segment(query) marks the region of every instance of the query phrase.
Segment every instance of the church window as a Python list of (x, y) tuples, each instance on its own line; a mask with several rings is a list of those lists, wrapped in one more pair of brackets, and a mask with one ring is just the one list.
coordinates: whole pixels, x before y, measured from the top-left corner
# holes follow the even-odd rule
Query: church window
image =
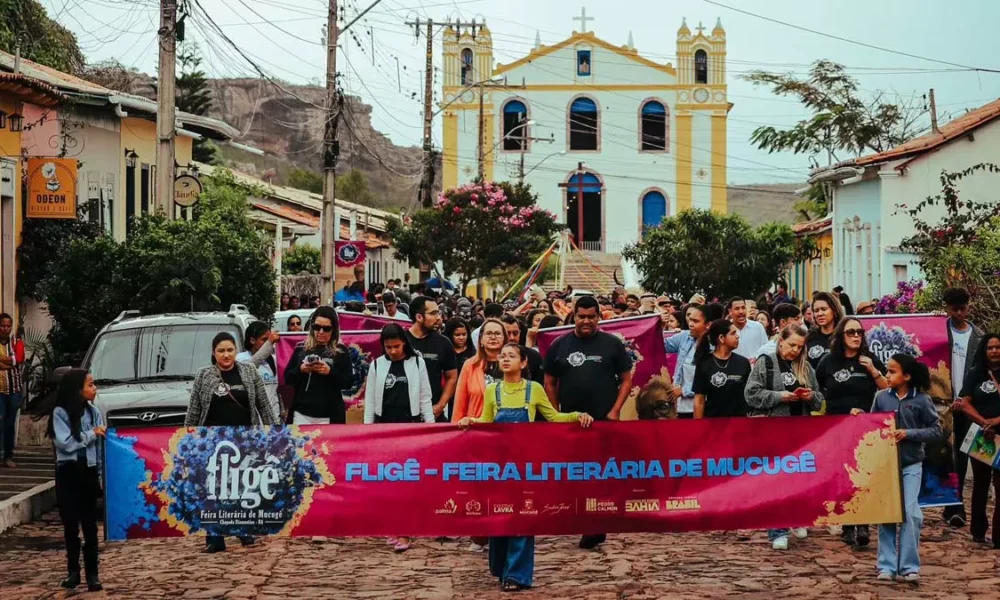
[(569, 121), (570, 137), (570, 150), (598, 150), (598, 135), (599, 113), (596, 103), (589, 98), (582, 97), (575, 100), (570, 107)]
[(590, 50), (577, 50), (577, 75), (580, 77), (589, 77), (592, 71), (591, 52)]
[(461, 58), (461, 85), (471, 85), (473, 82), (473, 63), (474, 55), (472, 50), (468, 48), (462, 49)]
[(694, 58), (695, 62), (695, 83), (704, 84), (708, 84), (708, 56), (706, 50), (700, 49), (695, 52)]
[(641, 151), (667, 151), (667, 113), (664, 105), (657, 101), (651, 100), (643, 104), (641, 111)]
[(503, 111), (503, 149), (507, 151), (521, 151), (525, 149), (525, 138), (529, 135), (527, 123), (528, 117), (528, 113), (526, 105), (522, 102), (518, 100), (511, 100), (504, 104)]

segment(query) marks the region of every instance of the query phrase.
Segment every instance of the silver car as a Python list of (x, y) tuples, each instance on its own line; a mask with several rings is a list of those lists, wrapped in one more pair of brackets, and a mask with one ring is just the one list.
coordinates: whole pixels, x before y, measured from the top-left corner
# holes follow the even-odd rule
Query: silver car
[(90, 371), (98, 387), (98, 394), (95, 403), (105, 416), (109, 427), (182, 426), (189, 401), (191, 387), (197, 371), (211, 363), (211, 341), (221, 331), (232, 333), (239, 349), (243, 349), (244, 333), (248, 325), (256, 320), (243, 305), (232, 305), (228, 312), (166, 314), (140, 316), (137, 311), (125, 311), (99, 332), (84, 359), (83, 367)]

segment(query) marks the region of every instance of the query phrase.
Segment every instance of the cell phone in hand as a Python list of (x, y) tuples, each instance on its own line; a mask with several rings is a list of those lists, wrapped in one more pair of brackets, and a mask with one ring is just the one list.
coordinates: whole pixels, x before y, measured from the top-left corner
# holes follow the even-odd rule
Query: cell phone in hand
[(304, 357), (304, 363), (309, 364), (311, 364), (319, 361), (320, 357), (319, 356), (314, 354), (311, 354)]
[(811, 390), (808, 388), (803, 387), (799, 387), (795, 389), (793, 393), (797, 396), (801, 397), (802, 396), (809, 393)]

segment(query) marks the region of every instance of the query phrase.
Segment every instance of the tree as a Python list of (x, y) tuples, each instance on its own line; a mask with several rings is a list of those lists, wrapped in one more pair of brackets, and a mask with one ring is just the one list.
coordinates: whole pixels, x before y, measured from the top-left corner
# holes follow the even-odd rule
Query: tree
[[(903, 241), (900, 248), (915, 255), (929, 285), (917, 297), (918, 309), (927, 311), (940, 310), (943, 305), (941, 294), (947, 287), (961, 287), (967, 289), (973, 297), (972, 309), (974, 321), (989, 331), (1000, 331), (1000, 203), (997, 198), (990, 201), (974, 201), (962, 196), (959, 186), (962, 180), (972, 176), (1000, 176), (1000, 166), (989, 163), (980, 163), (958, 172), (943, 172), (940, 177), (942, 190), (938, 195), (928, 197), (912, 207), (904, 204), (897, 207), (897, 212), (902, 212), (912, 220), (916, 233)], [(932, 221), (923, 216), (925, 210), (938, 211), (944, 209), (944, 215)]]
[(265, 320), (270, 319), (277, 306), (276, 274), (270, 263), (270, 240), (257, 229), (249, 218), (246, 197), (259, 192), (242, 187), (228, 171), (219, 171), (214, 176), (202, 178), (206, 188), (196, 206), (194, 221), (168, 220), (161, 214), (139, 216), (132, 235), (122, 244), (108, 236), (80, 237), (58, 248), (45, 278), (38, 287), (38, 298), (46, 301), (56, 325), (50, 337), (53, 345), (60, 353), (79, 359), (99, 329), (125, 308), (151, 313), (214, 310), (225, 308), (234, 303), (245, 304), (252, 313)]
[(801, 254), (795, 234), (787, 225), (772, 223), (753, 229), (744, 218), (736, 214), (724, 215), (707, 210), (688, 210), (664, 219), (660, 226), (649, 229), (640, 243), (626, 247), (622, 254), (636, 265), (643, 278), (641, 283), (644, 289), (686, 297), (699, 292), (710, 298), (727, 298), (738, 295), (755, 297), (783, 278), (785, 269)]
[(375, 203), (375, 195), (369, 190), (367, 178), (361, 170), (353, 168), (347, 173), (338, 177), (337, 176), (336, 189), (338, 199), (342, 199), (357, 204), (368, 206), (373, 206)]
[(323, 177), (319, 174), (309, 170), (297, 167), (293, 167), (289, 172), (288, 177), (288, 185), (291, 187), (319, 194), (323, 193)]
[(454, 273), (461, 275), (461, 290), (474, 278), (487, 276), (498, 270), (527, 269), (551, 243), (553, 235), (560, 229), (553, 214), (536, 206), (537, 197), (527, 184), (491, 183), (476, 183), (448, 190), (441, 194), (432, 207), (419, 209), (403, 223), (389, 220), (388, 232), (396, 249), (395, 257), (416, 266), (441, 262), (446, 275)]
[(25, 219), (21, 234), (21, 244), (17, 247), (18, 273), (16, 295), (20, 303), (30, 299), (42, 302), (45, 298), (41, 284), (50, 275), (51, 270), (63, 248), (78, 239), (93, 239), (102, 236), (103, 232), (98, 222), (86, 219), (90, 208), (90, 203), (79, 206), (77, 220), (47, 219)]
[(301, 244), (290, 247), (284, 254), (282, 260), (282, 272), (289, 275), (296, 275), (304, 273), (313, 274), (319, 274), (321, 266), (321, 252), (319, 248), (309, 244)]
[[(208, 84), (207, 76), (201, 68), (202, 61), (197, 44), (192, 41), (185, 41), (178, 44), (177, 65), (180, 72), (175, 81), (175, 89), (176, 105), (178, 110), (201, 116), (207, 115), (212, 107), (212, 92)], [(194, 140), (192, 155), (193, 160), (208, 164), (215, 164), (217, 160), (217, 154), (218, 148), (207, 139), (202, 138)]]
[[(754, 71), (742, 77), (754, 85), (770, 87), (774, 95), (795, 97), (811, 112), (811, 116), (788, 128), (762, 126), (755, 129), (749, 140), (768, 153), (789, 151), (795, 154), (825, 154), (824, 159), (831, 164), (837, 162), (844, 153), (854, 158), (865, 153), (878, 153), (902, 144), (921, 131), (919, 121), (927, 113), (918, 97), (904, 98), (877, 90), (867, 101), (861, 97), (857, 80), (847, 74), (844, 66), (828, 60), (820, 60), (814, 63), (807, 78), (800, 79), (790, 74), (780, 74), (763, 71)], [(829, 197), (824, 188), (798, 206), (808, 217), (825, 215)]]
[(45, 8), (35, 0), (0, 0), (0, 50), (14, 55), (20, 35), (22, 57), (49, 67), (72, 74), (77, 73), (84, 65), (84, 57), (79, 48), (77, 39), (72, 32), (48, 17)]

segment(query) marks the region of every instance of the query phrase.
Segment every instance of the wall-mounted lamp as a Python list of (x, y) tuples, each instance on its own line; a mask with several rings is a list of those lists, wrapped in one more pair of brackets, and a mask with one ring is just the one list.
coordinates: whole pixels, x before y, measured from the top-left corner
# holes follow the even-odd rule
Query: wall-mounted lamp
[(125, 148), (125, 161), (126, 167), (130, 167), (134, 168), (137, 164), (138, 154), (132, 149)]

